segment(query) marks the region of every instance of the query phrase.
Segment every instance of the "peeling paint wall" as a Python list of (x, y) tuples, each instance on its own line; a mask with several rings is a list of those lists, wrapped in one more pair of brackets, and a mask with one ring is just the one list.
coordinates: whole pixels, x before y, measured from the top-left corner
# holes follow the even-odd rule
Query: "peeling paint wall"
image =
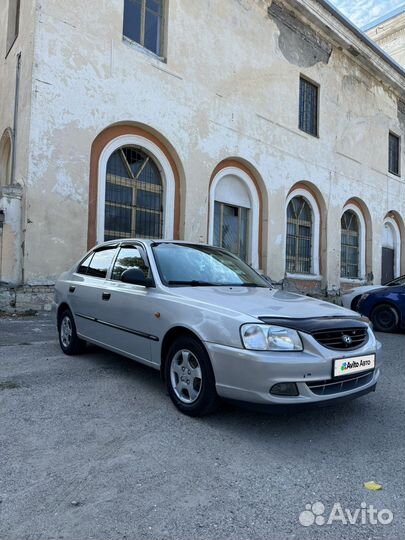
[[(371, 215), (367, 248), (369, 273), (378, 283), (381, 270), (381, 246), (384, 217), (390, 209), (405, 217), (405, 181), (387, 173), (388, 133), (390, 129), (405, 135), (403, 123), (398, 116), (398, 99), (393, 92), (306, 22), (296, 24), (291, 14), (265, 0), (170, 1), (168, 10), (166, 63), (122, 38), (123, 0), (88, 0), (85, 10), (80, 1), (38, 0), (32, 104), (29, 145), (29, 172), (26, 183), (25, 276), (29, 283), (51, 280), (68, 267), (86, 250), (90, 151), (93, 141), (102, 130), (115, 123), (131, 123), (147, 126), (170, 144), (181, 167), (184, 213), (181, 220), (184, 239), (198, 241), (207, 238), (209, 182), (215, 167), (226, 158), (238, 158), (258, 173), (267, 212), (264, 218), (263, 270), (279, 282), (285, 276), (285, 201), (290, 188), (303, 181), (318, 188), (322, 205), (321, 279), (319, 286), (329, 290), (340, 290), (340, 218), (345, 203), (354, 197), (362, 200)], [(298, 98), (300, 73), (320, 85), (320, 128), (318, 139), (298, 130)]]
[[(0, 210), (4, 213), (5, 219), (2, 236), (2, 243), (0, 267), (0, 281), (15, 284), (21, 282), (24, 278), (24, 269), (23, 265), (24, 253), (24, 208), (25, 204), (24, 187), (27, 183), (28, 176), (30, 139), (32, 82), (34, 38), (34, 30), (36, 18), (36, 1), (21, 2), (19, 24), (19, 33), (12, 47), (6, 57), (6, 45), (8, 14), (8, 1), (3, 0), (0, 5), (0, 140), (6, 134), (12, 138), (10, 160), (8, 165), (11, 169), (12, 155), (14, 151), (15, 168), (13, 174), (10, 170), (6, 176), (2, 171), (0, 177), (10, 179), (14, 185), (0, 187)], [(14, 126), (14, 112), (16, 93), (16, 83), (18, 59), (19, 54), (21, 64), (18, 97), (18, 122)]]

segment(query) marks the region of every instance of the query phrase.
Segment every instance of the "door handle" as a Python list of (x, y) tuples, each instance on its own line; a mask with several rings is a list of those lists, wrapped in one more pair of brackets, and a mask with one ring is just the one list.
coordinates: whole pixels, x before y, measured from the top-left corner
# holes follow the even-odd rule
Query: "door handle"
[(110, 300), (111, 296), (111, 293), (103, 292), (102, 295), (102, 300), (106, 301)]
[(72, 293), (74, 293), (76, 288), (75, 286), (71, 285), (69, 288), (69, 292)]

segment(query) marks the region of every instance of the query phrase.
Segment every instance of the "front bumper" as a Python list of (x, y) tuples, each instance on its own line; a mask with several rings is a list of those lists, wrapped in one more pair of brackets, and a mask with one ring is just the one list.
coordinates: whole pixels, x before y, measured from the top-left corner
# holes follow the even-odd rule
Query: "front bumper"
[[(366, 346), (356, 350), (348, 352), (333, 351), (320, 346), (311, 337), (311, 341), (302, 352), (289, 352), (251, 351), (210, 343), (205, 343), (213, 367), (218, 395), (224, 398), (248, 403), (268, 405), (321, 405), (354, 398), (374, 390), (380, 375), (381, 362), (378, 353), (381, 346), (378, 342), (374, 342), (374, 347)], [(310, 386), (317, 382), (327, 384), (335, 380), (332, 376), (333, 360), (359, 356), (376, 353), (376, 366), (373, 372), (355, 385), (342, 385), (338, 388), (334, 386), (324, 395), (320, 395), (311, 390)], [(296, 383), (299, 392), (299, 396), (276, 396), (269, 393), (274, 384), (292, 382)]]

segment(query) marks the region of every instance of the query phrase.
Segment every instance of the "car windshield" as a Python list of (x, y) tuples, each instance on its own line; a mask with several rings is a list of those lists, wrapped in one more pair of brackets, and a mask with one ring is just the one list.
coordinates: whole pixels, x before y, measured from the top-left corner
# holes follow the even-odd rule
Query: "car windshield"
[(249, 266), (237, 257), (221, 249), (203, 245), (160, 243), (153, 246), (154, 255), (162, 282), (168, 286), (244, 286), (270, 288), (270, 284), (263, 279)]
[(405, 276), (401, 276), (393, 280), (386, 284), (389, 286), (398, 286), (405, 285)]

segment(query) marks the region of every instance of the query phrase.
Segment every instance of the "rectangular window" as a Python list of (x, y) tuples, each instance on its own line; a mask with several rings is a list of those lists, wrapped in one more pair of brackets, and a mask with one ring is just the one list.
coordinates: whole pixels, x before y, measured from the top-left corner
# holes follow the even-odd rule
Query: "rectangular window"
[(126, 38), (137, 43), (159, 56), (163, 56), (163, 20), (164, 0), (124, 0), (124, 12), (123, 33)]
[(400, 176), (400, 138), (393, 133), (389, 133), (389, 172), (396, 175)]
[(318, 136), (318, 99), (319, 89), (316, 85), (301, 77), (300, 82), (299, 109), (299, 129), (314, 136)]
[(214, 212), (214, 245), (225, 248), (245, 261), (247, 259), (248, 229), (248, 216), (249, 210), (245, 208), (231, 206), (215, 201)]
[(9, 0), (8, 13), (7, 39), (6, 48), (6, 57), (11, 49), (18, 35), (19, 29), (20, 2), (21, 0)]

